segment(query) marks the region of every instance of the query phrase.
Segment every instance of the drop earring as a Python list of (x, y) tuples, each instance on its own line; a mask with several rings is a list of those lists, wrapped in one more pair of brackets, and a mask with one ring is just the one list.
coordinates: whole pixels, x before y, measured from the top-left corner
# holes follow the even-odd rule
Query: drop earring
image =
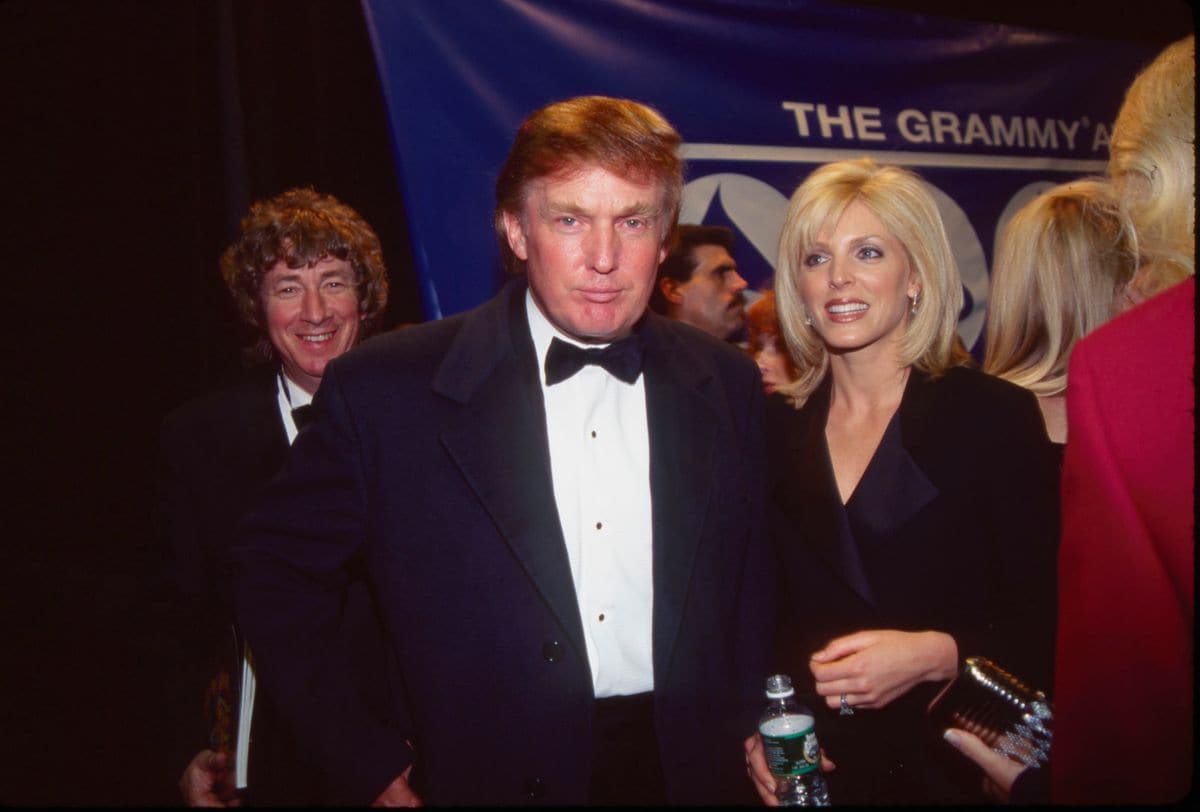
[(911, 302), (910, 311), (911, 314), (915, 315), (917, 311), (920, 290), (918, 290), (909, 297)]

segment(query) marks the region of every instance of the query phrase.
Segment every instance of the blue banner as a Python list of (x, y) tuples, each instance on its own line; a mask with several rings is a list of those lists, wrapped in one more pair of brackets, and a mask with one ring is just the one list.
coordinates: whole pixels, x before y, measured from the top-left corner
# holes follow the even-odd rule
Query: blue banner
[(752, 287), (770, 281), (786, 199), (808, 172), (824, 162), (864, 156), (914, 169), (931, 185), (947, 224), (967, 295), (959, 329), (967, 346), (975, 347), (982, 330), (989, 265), (997, 232), (1022, 203), (1049, 185), (1104, 171), (1111, 125), (1129, 82), (1157, 51), (1157, 47), (809, 0), (362, 0), (384, 87), (427, 317), (436, 318), (470, 308), (492, 296), (503, 279), (491, 225), (495, 177), (521, 120), (545, 103), (588, 93), (628, 97), (657, 107), (682, 133), (687, 169), (682, 222), (729, 224), (739, 236), (735, 258)]

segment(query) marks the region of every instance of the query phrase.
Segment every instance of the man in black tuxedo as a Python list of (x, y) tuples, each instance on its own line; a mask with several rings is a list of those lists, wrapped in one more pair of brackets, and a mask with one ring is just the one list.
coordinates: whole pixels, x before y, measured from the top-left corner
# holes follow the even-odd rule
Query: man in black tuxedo
[[(174, 557), (174, 577), (184, 608), (186, 633), (178, 638), (183, 650), (175, 690), (180, 720), (180, 791), (188, 805), (225, 804), (237, 798), (258, 804), (309, 804), (323, 799), (318, 774), (302, 762), (267, 693), (256, 696), (246, 792), (234, 792), (231, 753), (220, 752), (216, 743), (196, 753), (207, 739), (202, 709), (206, 685), (223, 670), (235, 685), (242, 679), (239, 669), (231, 667), (241, 654), (234, 631), (229, 550), (235, 525), (259, 490), (279, 469), (304, 420), (328, 362), (351, 348), (374, 329), (387, 303), (387, 277), (377, 236), (358, 214), (334, 198), (308, 189), (294, 189), (255, 204), (242, 222), (239, 238), (221, 257), (221, 273), (254, 340), (247, 353), (256, 364), (246, 381), (186, 404), (166, 417), (161, 436), (167, 518)], [(349, 603), (347, 646), (351, 656), (369, 658), (383, 649), (378, 641), (372, 643), (366, 596), (358, 593)]]
[[(238, 616), (256, 653), (260, 673), (312, 757), (354, 804), (519, 804), (721, 803), (754, 800), (742, 768), (741, 740), (752, 731), (768, 652), (773, 584), (764, 539), (762, 396), (756, 368), (743, 353), (697, 330), (645, 311), (656, 271), (676, 222), (682, 188), (678, 133), (656, 111), (625, 99), (583, 97), (548, 105), (525, 120), (497, 180), (495, 230), (513, 277), (497, 297), (471, 312), (381, 337), (330, 364), (316, 400), (317, 418), (241, 528), (235, 549)], [(331, 653), (342, 595), (360, 574), (366, 580), (399, 667), (391, 689), (402, 723), (384, 724), (354, 698), (352, 670)]]

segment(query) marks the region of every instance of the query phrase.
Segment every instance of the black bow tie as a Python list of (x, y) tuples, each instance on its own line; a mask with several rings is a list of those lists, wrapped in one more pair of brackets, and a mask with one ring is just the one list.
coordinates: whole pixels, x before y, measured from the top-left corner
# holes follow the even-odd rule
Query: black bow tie
[(302, 429), (314, 419), (315, 415), (312, 404), (307, 404), (296, 407), (291, 410), (291, 415), (298, 431)]
[(603, 348), (583, 348), (553, 337), (545, 359), (546, 384), (553, 385), (569, 378), (587, 364), (596, 364), (626, 383), (632, 384), (641, 372), (643, 349), (639, 336), (632, 334)]

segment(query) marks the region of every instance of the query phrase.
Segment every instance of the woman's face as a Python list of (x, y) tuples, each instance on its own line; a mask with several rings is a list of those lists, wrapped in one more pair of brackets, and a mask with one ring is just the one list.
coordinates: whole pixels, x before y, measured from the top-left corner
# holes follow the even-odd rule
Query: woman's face
[(778, 387), (791, 382), (787, 357), (779, 339), (773, 335), (765, 334), (761, 336), (761, 348), (754, 353), (754, 359), (761, 373), (765, 393), (770, 394), (776, 391)]
[(796, 272), (800, 275), (800, 293), (807, 315), (832, 354), (842, 354), (893, 345), (904, 333), (911, 304), (910, 299), (920, 288), (910, 268), (907, 251), (865, 204), (856, 200), (849, 204), (836, 224), (826, 223), (801, 258)]

